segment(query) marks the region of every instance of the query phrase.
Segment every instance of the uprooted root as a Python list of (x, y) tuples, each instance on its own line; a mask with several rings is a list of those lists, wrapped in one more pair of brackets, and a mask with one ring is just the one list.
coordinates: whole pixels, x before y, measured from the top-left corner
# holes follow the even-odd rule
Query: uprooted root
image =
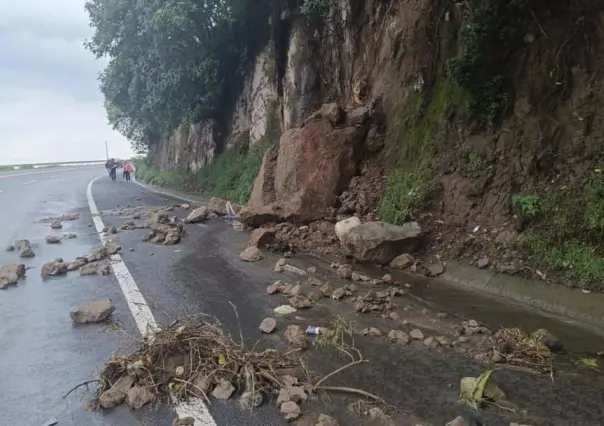
[(271, 392), (285, 386), (281, 381), (281, 377), (290, 373), (299, 363), (294, 357), (293, 352), (282, 352), (275, 350), (267, 350), (263, 352), (246, 351), (242, 343), (237, 343), (229, 336), (224, 333), (219, 322), (197, 318), (186, 318), (156, 332), (152, 341), (140, 345), (131, 356), (122, 357), (116, 356), (107, 361), (101, 374), (99, 394), (109, 389), (121, 377), (128, 375), (135, 378), (135, 384), (149, 389), (158, 397), (172, 396), (182, 400), (195, 395), (207, 398), (205, 391), (196, 385), (198, 378), (204, 378), (207, 390), (215, 386), (221, 379), (231, 382), (237, 389), (261, 392)]
[(509, 365), (510, 364), (528, 367), (552, 374), (553, 370), (553, 359), (551, 351), (541, 340), (537, 335), (524, 332), (518, 328), (502, 328), (496, 332), (494, 336), (496, 347)]

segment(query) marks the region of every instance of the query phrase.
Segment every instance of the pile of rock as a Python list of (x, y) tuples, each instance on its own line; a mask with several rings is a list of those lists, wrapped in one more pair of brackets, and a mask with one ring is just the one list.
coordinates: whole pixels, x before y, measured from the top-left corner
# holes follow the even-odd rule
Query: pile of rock
[(183, 224), (179, 222), (178, 217), (169, 217), (165, 212), (154, 212), (149, 215), (149, 227), (151, 231), (144, 239), (144, 241), (159, 245), (173, 245), (179, 243), (185, 234), (185, 230)]

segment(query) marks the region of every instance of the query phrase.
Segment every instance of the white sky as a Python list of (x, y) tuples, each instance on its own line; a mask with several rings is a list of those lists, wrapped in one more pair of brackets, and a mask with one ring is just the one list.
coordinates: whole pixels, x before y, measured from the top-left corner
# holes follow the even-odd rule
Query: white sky
[(107, 122), (101, 93), (98, 88), (97, 74), (105, 65), (83, 48), (83, 41), (91, 35), (92, 31), (88, 24), (88, 16), (84, 9), (85, 0), (0, 0), (0, 164), (64, 161), (105, 159), (105, 139), (108, 143), (110, 157), (125, 158), (133, 154), (128, 141), (112, 129)]

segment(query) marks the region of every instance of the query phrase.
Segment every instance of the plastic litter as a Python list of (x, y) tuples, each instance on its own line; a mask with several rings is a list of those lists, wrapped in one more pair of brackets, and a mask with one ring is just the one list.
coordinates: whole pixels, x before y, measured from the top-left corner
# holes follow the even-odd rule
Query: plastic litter
[(306, 334), (313, 335), (317, 335), (321, 334), (320, 331), (320, 327), (314, 326), (309, 326), (306, 330)]

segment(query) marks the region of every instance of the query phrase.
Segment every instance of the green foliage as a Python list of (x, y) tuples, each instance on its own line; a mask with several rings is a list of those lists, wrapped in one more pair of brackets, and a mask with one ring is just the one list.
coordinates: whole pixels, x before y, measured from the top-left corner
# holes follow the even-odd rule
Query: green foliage
[(543, 205), (542, 198), (537, 195), (514, 195), (512, 198), (512, 202), (514, 206), (520, 213), (523, 216), (530, 219), (534, 219), (540, 216), (543, 212)]
[(435, 165), (437, 143), (440, 139), (437, 134), (441, 128), (446, 112), (451, 108), (459, 108), (465, 96), (458, 86), (446, 80), (438, 80), (431, 91), (427, 96), (429, 102), (425, 106), (425, 98), (421, 95), (416, 93), (412, 95), (406, 105), (401, 105), (395, 112), (387, 130), (386, 143), (391, 149), (395, 149), (398, 156), (397, 164), (391, 170), (386, 191), (379, 205), (379, 215), (382, 220), (399, 225), (412, 217), (412, 210), (425, 201), (432, 189)]
[(449, 72), (452, 78), (461, 86), (469, 92), (468, 110), (482, 125), (492, 125), (506, 109), (508, 101), (505, 85), (505, 81), (502, 71), (505, 67), (505, 62), (508, 54), (522, 39), (523, 23), (528, 11), (529, 0), (486, 0), (477, 3), (471, 11), (468, 21), (460, 31), (460, 40), (463, 45), (463, 50), (460, 55), (449, 62)]
[(332, 0), (304, 0), (301, 9), (302, 14), (310, 18), (318, 18), (323, 20), (328, 18), (331, 11), (332, 5)]
[(151, 143), (181, 124), (219, 115), (238, 86), (242, 70), (258, 48), (265, 44), (272, 4), (255, 0), (107, 0), (88, 0), (86, 7), (95, 33), (85, 46), (99, 58), (107, 57), (110, 61), (100, 77), (101, 90), (104, 95), (108, 118), (113, 127), (139, 146)]
[(464, 172), (468, 174), (474, 174), (484, 169), (486, 165), (486, 161), (483, 156), (476, 152), (470, 152), (465, 158), (462, 167)]

